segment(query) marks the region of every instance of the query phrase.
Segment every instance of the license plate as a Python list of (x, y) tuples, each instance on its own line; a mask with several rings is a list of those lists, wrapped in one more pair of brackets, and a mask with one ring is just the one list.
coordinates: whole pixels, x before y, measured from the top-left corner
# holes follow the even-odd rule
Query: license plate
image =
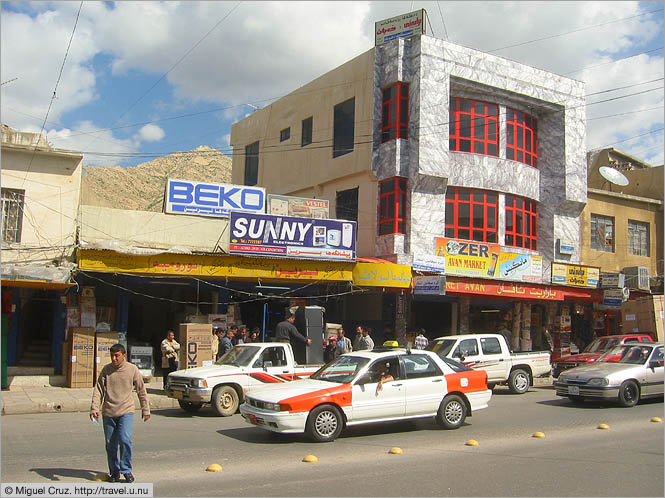
[(568, 390), (568, 394), (571, 395), (579, 395), (579, 386), (569, 386)]
[(174, 398), (177, 399), (182, 399), (183, 397), (183, 393), (179, 391), (174, 391), (173, 394)]
[(258, 425), (258, 422), (256, 416), (251, 414), (248, 414), (249, 421), (253, 424), (256, 425)]

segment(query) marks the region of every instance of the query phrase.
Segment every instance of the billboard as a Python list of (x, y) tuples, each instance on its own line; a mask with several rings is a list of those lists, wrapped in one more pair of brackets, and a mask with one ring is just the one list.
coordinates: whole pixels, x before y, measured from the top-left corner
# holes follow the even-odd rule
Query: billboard
[(391, 18), (375, 22), (375, 46), (378, 46), (398, 38), (404, 38), (425, 33), (426, 14), (424, 9), (419, 10)]
[(329, 201), (325, 199), (315, 199), (268, 194), (267, 214), (282, 216), (302, 217), (318, 219), (329, 219)]
[(596, 288), (599, 283), (600, 268), (596, 267), (591, 267), (565, 264), (561, 263), (552, 263), (552, 283), (581, 287)]
[(357, 226), (356, 222), (343, 220), (326, 220), (247, 213), (231, 212), (230, 218), (231, 226), (229, 249), (230, 254), (329, 260), (355, 261)]
[(211, 183), (183, 180), (168, 179), (166, 184), (165, 201), (165, 212), (169, 214), (184, 214), (217, 217), (228, 217), (230, 212), (235, 211), (265, 213), (265, 200), (266, 196), (265, 189), (258, 187)]

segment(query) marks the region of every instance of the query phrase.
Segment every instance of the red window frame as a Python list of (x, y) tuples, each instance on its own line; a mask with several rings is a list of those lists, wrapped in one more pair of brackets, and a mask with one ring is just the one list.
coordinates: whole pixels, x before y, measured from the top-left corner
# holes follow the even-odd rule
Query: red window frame
[(537, 244), (538, 240), (537, 231), (537, 202), (529, 199), (511, 195), (505, 195), (505, 220), (506, 224), (505, 239), (505, 245), (509, 246), (527, 248), (525, 249), (537, 250)]
[(469, 99), (451, 97), (449, 113), (449, 150), (453, 151), (473, 153), (497, 157), (499, 156), (499, 131), (498, 127), (499, 121), (499, 106), (493, 103)]
[(489, 243), (498, 243), (498, 193), (490, 191), (449, 186), (446, 193), (445, 236), (449, 238), (472, 240)]
[(397, 82), (382, 89), (382, 143), (397, 138), (408, 139), (408, 133), (409, 93), (409, 84), (404, 82)]
[(538, 142), (537, 119), (527, 113), (506, 107), (506, 158), (520, 162), (537, 168), (538, 156)]
[(393, 177), (379, 182), (379, 221), (378, 234), (382, 235), (398, 233), (406, 234), (406, 212), (407, 190), (408, 182), (406, 178), (402, 177)]

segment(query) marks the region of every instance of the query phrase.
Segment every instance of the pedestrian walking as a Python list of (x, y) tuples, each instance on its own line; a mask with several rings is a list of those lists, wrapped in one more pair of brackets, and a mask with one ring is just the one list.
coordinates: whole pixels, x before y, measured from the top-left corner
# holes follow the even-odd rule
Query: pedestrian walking
[(307, 345), (311, 344), (311, 339), (304, 337), (294, 325), (295, 319), (295, 314), (288, 312), (285, 319), (277, 324), (275, 331), (275, 342), (291, 343), (291, 340), (294, 339)]
[(219, 344), (218, 357), (222, 356), (233, 348), (232, 338), (234, 334), (232, 329), (228, 329), (225, 333), (220, 340)]
[(370, 350), (374, 349), (374, 344), (373, 340), (370, 335), (371, 331), (370, 327), (362, 327), (362, 334), (358, 341), (358, 346), (357, 351), (366, 350)]
[(425, 330), (421, 328), (418, 332), (418, 334), (415, 338), (414, 345), (416, 349), (423, 350), (427, 349), (429, 343), (428, 338), (424, 336)]
[(353, 349), (351, 340), (347, 337), (345, 337), (345, 333), (342, 327), (337, 332), (337, 347), (340, 354), (348, 353), (352, 351)]
[(166, 390), (168, 374), (177, 370), (178, 370), (178, 358), (180, 347), (179, 343), (175, 339), (175, 335), (172, 330), (168, 330), (166, 338), (161, 343), (163, 378), (163, 388)]
[(363, 332), (364, 330), (363, 326), (359, 325), (356, 328), (356, 335), (353, 340), (352, 347), (354, 351), (356, 351), (360, 350), (360, 342), (363, 336)]
[(222, 329), (218, 327), (213, 327), (213, 335), (211, 347), (212, 351), (212, 357), (216, 360), (218, 357), (219, 346), (222, 335)]
[(138, 368), (133, 364), (126, 361), (126, 350), (122, 344), (114, 344), (110, 349), (111, 362), (103, 367), (95, 385), (90, 410), (90, 419), (94, 422), (98, 421), (100, 414), (100, 404), (104, 432), (110, 482), (121, 482), (120, 476), (124, 476), (124, 482), (131, 483), (135, 481), (132, 465), (132, 439), (134, 413), (134, 404), (131, 392), (135, 389), (141, 405), (142, 416), (144, 423), (150, 419), (150, 410), (145, 386)]

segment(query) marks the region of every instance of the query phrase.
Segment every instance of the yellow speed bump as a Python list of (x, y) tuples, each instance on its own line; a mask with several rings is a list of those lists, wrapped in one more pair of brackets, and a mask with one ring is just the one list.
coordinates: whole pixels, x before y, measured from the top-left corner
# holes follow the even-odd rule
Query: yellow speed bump
[(105, 473), (97, 473), (93, 480), (97, 482), (104, 482), (108, 481), (109, 477), (109, 475)]
[(206, 468), (206, 471), (211, 472), (222, 472), (223, 469), (221, 465), (217, 464), (212, 464)]
[(403, 454), (403, 450), (401, 448), (397, 447), (394, 447), (390, 449), (388, 453), (391, 454)]
[(546, 437), (544, 433), (539, 431), (532, 434), (532, 437), (537, 438), (544, 438)]
[(304, 457), (302, 461), (308, 463), (313, 463), (318, 462), (318, 458), (316, 456), (312, 455), (308, 455)]
[(606, 424), (602, 423), (598, 425), (597, 429), (605, 430), (609, 430), (610, 428), (610, 426)]
[(649, 421), (656, 423), (663, 423), (663, 419), (659, 417), (654, 417)]
[(471, 439), (466, 442), (465, 445), (470, 446), (479, 446), (479, 443), (475, 440)]

